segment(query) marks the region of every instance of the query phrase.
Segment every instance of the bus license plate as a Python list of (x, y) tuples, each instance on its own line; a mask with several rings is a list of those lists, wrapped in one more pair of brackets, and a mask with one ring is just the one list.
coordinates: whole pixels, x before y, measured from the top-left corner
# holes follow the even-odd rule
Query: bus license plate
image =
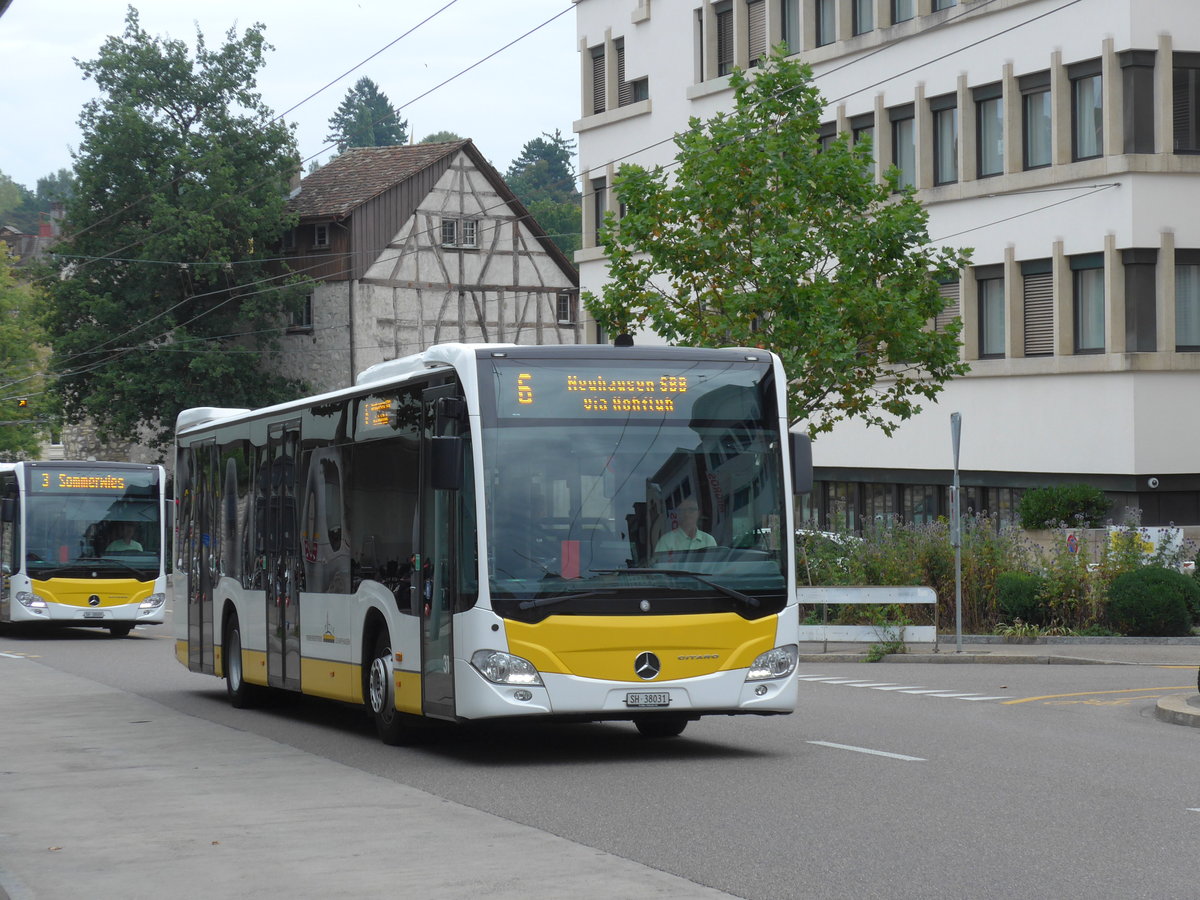
[(627, 707), (648, 708), (669, 706), (671, 696), (666, 692), (628, 692), (625, 701)]
[(83, 610), (83, 617), (88, 619), (99, 618), (104, 618), (105, 614), (103, 611), (97, 610)]

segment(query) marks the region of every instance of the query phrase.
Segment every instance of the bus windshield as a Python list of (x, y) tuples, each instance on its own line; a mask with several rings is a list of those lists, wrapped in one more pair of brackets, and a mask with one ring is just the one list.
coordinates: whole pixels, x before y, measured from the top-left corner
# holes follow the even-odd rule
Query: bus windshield
[(493, 389), (484, 404), (485, 511), (490, 589), (496, 611), (508, 617), (535, 620), (550, 614), (603, 614), (734, 612), (751, 618), (777, 612), (784, 606), (787, 570), (781, 437), (772, 367), (766, 360), (598, 360), (486, 360)]
[(152, 580), (160, 569), (160, 511), (156, 471), (133, 472), (94, 469), (37, 467), (28, 470), (25, 521), (25, 568), (31, 578), (43, 580), (55, 577), (84, 577), (92, 575)]

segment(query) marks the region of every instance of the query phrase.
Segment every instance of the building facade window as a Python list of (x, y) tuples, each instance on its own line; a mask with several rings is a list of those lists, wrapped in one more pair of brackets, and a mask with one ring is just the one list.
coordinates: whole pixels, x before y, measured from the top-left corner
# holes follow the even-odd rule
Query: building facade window
[(786, 46), (788, 54), (799, 52), (802, 48), (800, 34), (800, 0), (780, 0), (781, 39)]
[(1073, 281), (1074, 348), (1076, 354), (1103, 353), (1105, 348), (1105, 301), (1103, 255), (1098, 253), (1071, 258)]
[(1048, 356), (1054, 354), (1054, 305), (1052, 260), (1048, 259), (1021, 262), (1023, 284), (1022, 295), (1024, 324), (1023, 349), (1025, 357)]
[(606, 108), (605, 73), (605, 47), (601, 45), (591, 49), (591, 79), (592, 83), (591, 98), (591, 114), (597, 114), (604, 112)]
[(836, 42), (836, 0), (817, 0), (815, 10), (815, 46), (825, 46)]
[(1200, 352), (1200, 250), (1176, 251), (1175, 280), (1175, 350), (1185, 352)]
[(818, 145), (822, 153), (827, 150), (834, 144), (837, 134), (835, 121), (821, 124), (818, 133)]
[(891, 120), (893, 153), (892, 163), (898, 170), (897, 188), (903, 189), (914, 186), (916, 157), (915, 150), (915, 130), (914, 107), (910, 104), (904, 107), (894, 108), (888, 112)]
[(288, 333), (311, 333), (313, 329), (313, 295), (310, 291), (304, 298), (299, 308), (293, 310), (290, 315)]
[(1103, 152), (1102, 81), (1098, 61), (1069, 67), (1068, 72), (1071, 84), (1072, 112), (1072, 135), (1073, 159), (1078, 160), (1099, 157)]
[(912, 19), (915, 15), (915, 0), (891, 0), (891, 5), (892, 19), (893, 23), (898, 23)]
[(928, 524), (936, 521), (939, 515), (939, 496), (944, 492), (944, 488), (936, 485), (904, 485), (901, 490), (901, 517), (906, 521), (913, 524)]
[(718, 76), (729, 75), (733, 68), (735, 56), (733, 11), (730, 1), (714, 7), (716, 26), (716, 52), (717, 72)]
[(574, 324), (576, 321), (576, 316), (575, 295), (569, 292), (561, 292), (556, 295), (556, 313), (558, 324)]
[(870, 150), (872, 165), (875, 161), (875, 121), (873, 112), (851, 118), (850, 123), (852, 140), (854, 147), (866, 143)]
[(933, 0), (932, 5), (932, 11), (936, 12), (944, 9), (948, 9), (956, 6), (957, 0)]
[(934, 143), (933, 149), (934, 173), (934, 183), (939, 185), (952, 183), (958, 181), (958, 120), (957, 99), (955, 94), (940, 98), (935, 98), (930, 101)]
[(977, 172), (979, 178), (1002, 174), (1004, 170), (1004, 138), (1003, 101), (1001, 85), (996, 84), (975, 89), (974, 96), (976, 106)]
[(629, 81), (626, 76), (625, 49), (623, 40), (616, 44), (618, 91), (618, 107), (624, 107), (648, 98), (648, 78), (645, 77)]
[(748, 29), (747, 39), (749, 67), (757, 67), (767, 54), (767, 35), (766, 12), (767, 4), (766, 0), (746, 0)]
[(1022, 78), (1020, 82), (1022, 97), (1023, 163), (1026, 170), (1050, 165), (1052, 160), (1051, 130), (1052, 126), (1050, 80), (1049, 71)]
[(978, 306), (978, 342), (979, 358), (984, 359), (1005, 357), (1005, 312), (1003, 270), (1002, 266), (988, 266), (976, 269)]
[(853, 33), (857, 35), (866, 33), (874, 30), (874, 12), (875, 4), (874, 0), (854, 0), (852, 10), (852, 21)]
[(1177, 153), (1200, 153), (1200, 54), (1188, 54), (1176, 53), (1172, 76), (1173, 150)]
[(960, 318), (960, 285), (958, 281), (939, 283), (939, 293), (943, 300), (943, 309), (935, 318), (933, 322), (934, 331), (945, 333), (950, 324)]
[(607, 184), (605, 178), (591, 180), (592, 204), (592, 227), (596, 240), (596, 245), (600, 244), (600, 234), (604, 224), (604, 219), (607, 208)]

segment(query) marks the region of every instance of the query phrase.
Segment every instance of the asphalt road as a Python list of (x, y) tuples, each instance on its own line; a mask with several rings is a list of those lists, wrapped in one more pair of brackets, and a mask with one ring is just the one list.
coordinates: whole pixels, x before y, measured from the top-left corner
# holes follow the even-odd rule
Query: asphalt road
[[(0, 637), (0, 651), (153, 701), (190, 718), (271, 739), (333, 766), (345, 766), (683, 879), (688, 883), (746, 898), (1017, 898), (1196, 897), (1194, 854), (1200, 829), (1200, 729), (1165, 724), (1153, 716), (1157, 697), (1195, 690), (1195, 667), (1125, 666), (803, 664), (799, 711), (790, 717), (708, 719), (692, 724), (680, 739), (646, 742), (628, 725), (437, 728), (417, 747), (391, 748), (378, 743), (366, 718), (341, 706), (300, 698), (282, 699), (266, 710), (238, 711), (228, 707), (220, 680), (187, 672), (175, 662), (168, 630), (140, 629), (124, 641), (100, 632)], [(542, 897), (561, 896), (548, 884)], [(186, 769), (186, 755), (171, 762)]]

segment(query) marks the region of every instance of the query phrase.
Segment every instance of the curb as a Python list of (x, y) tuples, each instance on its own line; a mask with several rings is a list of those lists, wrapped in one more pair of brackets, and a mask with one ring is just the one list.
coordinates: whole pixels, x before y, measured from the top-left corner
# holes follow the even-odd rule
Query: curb
[(1157, 700), (1155, 711), (1155, 717), (1162, 721), (1170, 723), (1193, 727), (1200, 727), (1200, 694), (1182, 694), (1163, 697)]

